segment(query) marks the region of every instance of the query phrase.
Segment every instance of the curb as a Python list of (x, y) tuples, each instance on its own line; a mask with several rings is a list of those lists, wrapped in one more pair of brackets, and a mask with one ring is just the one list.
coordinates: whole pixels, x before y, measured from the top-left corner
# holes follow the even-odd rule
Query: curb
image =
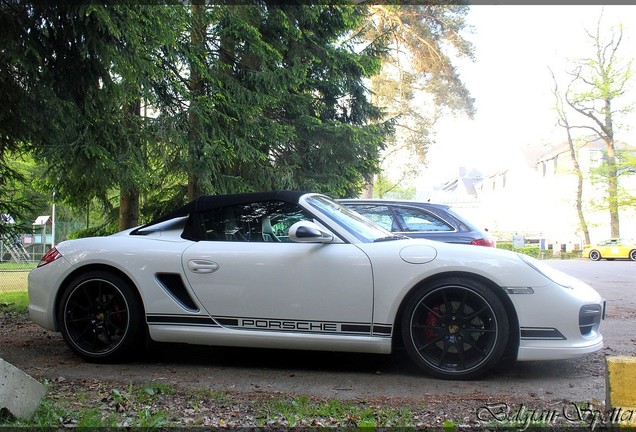
[(607, 391), (606, 402), (612, 416), (612, 422), (622, 427), (632, 428), (636, 427), (636, 357), (620, 356), (610, 356), (606, 358), (607, 371), (606, 378), (606, 387)]

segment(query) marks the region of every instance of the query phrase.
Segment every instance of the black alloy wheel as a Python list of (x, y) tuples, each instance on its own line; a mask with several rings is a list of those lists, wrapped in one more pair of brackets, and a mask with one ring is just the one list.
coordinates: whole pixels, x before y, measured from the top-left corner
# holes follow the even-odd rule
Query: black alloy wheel
[(72, 350), (85, 359), (94, 362), (111, 362), (121, 360), (128, 356), (139, 344), (143, 335), (142, 314), (139, 302), (128, 282), (117, 276), (107, 272), (97, 271), (85, 274), (74, 280), (65, 292), (59, 305), (58, 314), (62, 335)]
[(503, 304), (489, 287), (477, 281), (458, 277), (439, 281), (433, 285), (420, 288), (407, 302), (402, 319), (402, 336), (408, 353), (418, 366), (434, 377), (448, 379), (472, 379), (483, 375), (499, 362), (506, 348), (509, 332), (509, 321)]
[(601, 255), (599, 251), (597, 250), (591, 250), (589, 254), (589, 256), (590, 260), (595, 261), (600, 261), (601, 259)]

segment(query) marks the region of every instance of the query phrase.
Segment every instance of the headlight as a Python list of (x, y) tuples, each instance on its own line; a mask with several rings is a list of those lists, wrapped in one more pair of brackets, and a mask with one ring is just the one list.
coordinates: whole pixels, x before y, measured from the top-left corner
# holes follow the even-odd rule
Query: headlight
[(575, 286), (580, 282), (575, 278), (553, 268), (530, 256), (518, 253), (518, 256), (529, 266), (541, 274), (555, 283), (566, 288), (574, 289)]

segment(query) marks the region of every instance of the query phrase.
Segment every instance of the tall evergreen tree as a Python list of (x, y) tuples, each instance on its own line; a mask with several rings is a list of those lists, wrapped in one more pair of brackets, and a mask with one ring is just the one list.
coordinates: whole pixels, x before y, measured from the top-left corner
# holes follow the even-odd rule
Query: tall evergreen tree
[(301, 189), (318, 190), (336, 196), (354, 195), (361, 190), (364, 177), (378, 170), (378, 155), (392, 124), (379, 122), (381, 111), (371, 104), (365, 81), (380, 70), (380, 57), (384, 48), (382, 44), (370, 43), (352, 34), (366, 15), (365, 7), (304, 5), (300, 6), (281, 6), (280, 11), (292, 25), (284, 25), (282, 29), (292, 28), (286, 45), (281, 50), (283, 54), (282, 65), (290, 74), (288, 91), (282, 96), (280, 107), (268, 114), (288, 127), (288, 133), (279, 137), (271, 148), (270, 156), (283, 181)]
[(188, 66), (187, 114), (172, 112), (175, 135), (171, 139), (181, 150), (171, 166), (188, 173), (188, 199), (200, 194), (283, 188), (315, 189), (340, 196), (359, 189), (363, 175), (376, 169), (378, 149), (386, 132), (386, 126), (368, 124), (379, 113), (368, 101), (363, 80), (379, 70), (379, 57), (370, 46), (365, 52), (356, 52), (355, 42), (343, 43), (343, 37), (355, 27), (363, 16), (360, 8), (346, 6), (286, 5), (256, 2), (252, 4), (236, 5), (192, 6), (190, 17), (190, 54)]
[(74, 205), (83, 205), (95, 196), (110, 206), (110, 190), (120, 188), (120, 229), (137, 224), (139, 190), (143, 187), (145, 176), (144, 144), (151, 138), (140, 114), (141, 102), (152, 100), (162, 71), (157, 60), (158, 47), (171, 39), (173, 11), (164, 7), (86, 4), (54, 4), (19, 4), (3, 5), (3, 17), (8, 10), (14, 15), (8, 24), (10, 48), (5, 52), (22, 59), (13, 68), (14, 73), (9, 82), (14, 85), (9, 94), (20, 102), (12, 115), (29, 118), (29, 124), (22, 124), (23, 136), (11, 134), (14, 139), (33, 149), (38, 157), (47, 162), (50, 187), (57, 189), (59, 196)]
[(112, 196), (119, 197), (120, 229), (136, 224), (139, 213), (153, 215), (175, 204), (202, 194), (282, 188), (311, 189), (342, 196), (359, 190), (363, 176), (377, 169), (377, 155), (389, 127), (376, 121), (380, 112), (369, 102), (364, 80), (379, 71), (379, 47), (369, 43), (363, 50), (358, 40), (347, 38), (363, 17), (364, 8), (342, 5), (282, 5), (276, 2), (257, 2), (242, 5), (226, 4), (160, 7), (113, 4), (59, 5), (3, 4), (1, 19), (9, 24), (6, 49), (1, 52), (9, 66), (0, 70), (0, 84), (12, 98), (11, 110), (3, 107), (3, 149), (32, 148), (37, 158), (47, 162), (47, 185), (69, 204), (83, 207), (94, 197), (113, 207)]

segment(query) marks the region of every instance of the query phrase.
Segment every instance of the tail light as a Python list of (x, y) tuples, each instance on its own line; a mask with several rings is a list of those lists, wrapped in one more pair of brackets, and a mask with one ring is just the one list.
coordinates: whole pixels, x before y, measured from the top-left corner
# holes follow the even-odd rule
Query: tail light
[(59, 253), (59, 251), (54, 247), (47, 252), (45, 254), (40, 261), (37, 267), (40, 267), (52, 262), (63, 256)]
[(471, 241), (472, 246), (473, 245), (491, 247), (496, 247), (496, 242), (494, 239), (488, 238), (484, 238), (480, 239), (476, 239)]

